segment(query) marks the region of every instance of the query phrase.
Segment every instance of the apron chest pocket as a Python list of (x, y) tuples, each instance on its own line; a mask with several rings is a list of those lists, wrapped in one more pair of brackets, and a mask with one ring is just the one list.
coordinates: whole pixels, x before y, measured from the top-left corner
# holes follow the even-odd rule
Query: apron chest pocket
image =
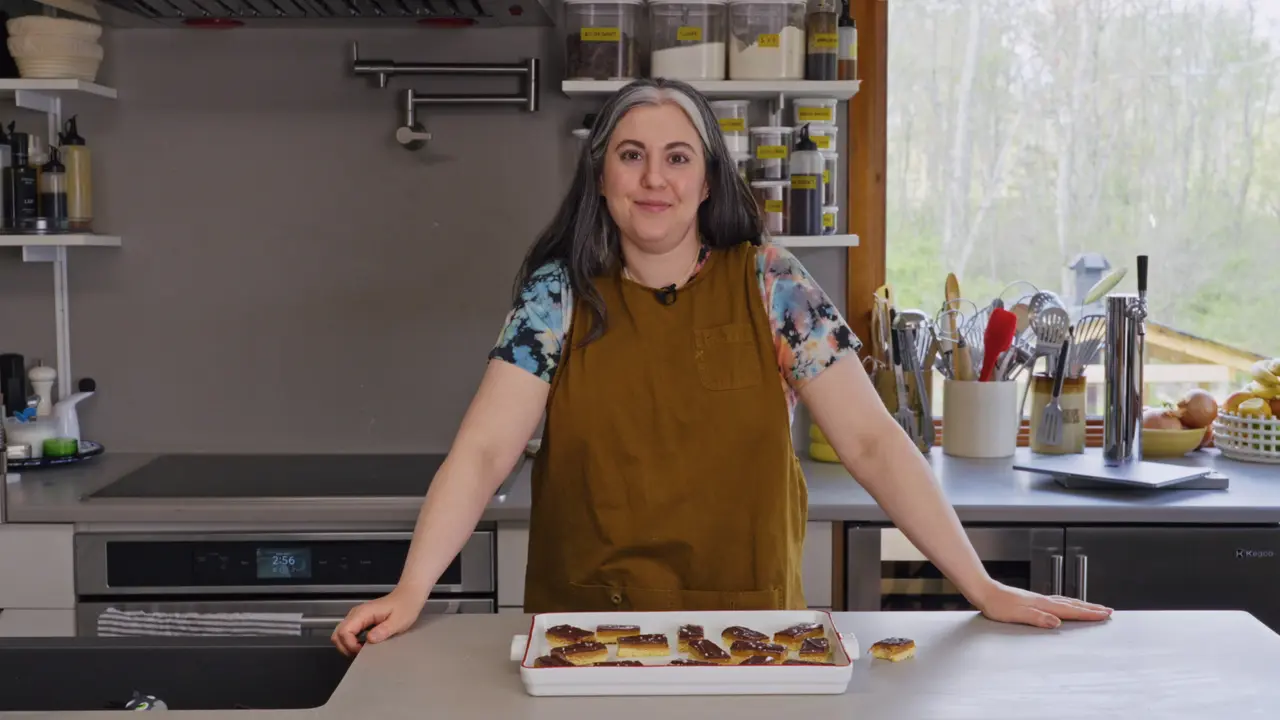
[(695, 330), (694, 345), (695, 359), (700, 380), (704, 387), (714, 391), (740, 389), (757, 385), (761, 382), (761, 364), (753, 326), (748, 323), (736, 323)]

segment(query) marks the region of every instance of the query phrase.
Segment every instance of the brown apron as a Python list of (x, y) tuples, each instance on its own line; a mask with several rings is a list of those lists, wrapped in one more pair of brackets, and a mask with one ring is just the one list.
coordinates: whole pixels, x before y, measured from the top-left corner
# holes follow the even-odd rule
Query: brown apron
[(672, 305), (660, 304), (652, 290), (622, 278), (616, 271), (595, 281), (609, 314), (606, 334), (584, 348), (575, 344), (592, 321), (579, 300), (550, 393), (542, 444), (533, 469), (533, 498), (524, 610), (530, 612), (635, 610), (802, 609), (801, 556), (807, 512), (807, 490), (791, 441), (788, 411), (769, 322), (759, 288), (754, 247), (747, 244), (712, 253), (697, 277), (679, 290)]

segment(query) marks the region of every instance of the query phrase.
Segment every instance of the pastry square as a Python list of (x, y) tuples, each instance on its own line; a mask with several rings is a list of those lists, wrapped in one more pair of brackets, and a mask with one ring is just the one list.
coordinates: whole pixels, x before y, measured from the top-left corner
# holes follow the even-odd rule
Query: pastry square
[(548, 642), (552, 648), (572, 645), (577, 643), (597, 640), (593, 632), (568, 625), (557, 625), (546, 630), (545, 635)]
[(832, 652), (830, 642), (825, 638), (807, 638), (801, 644), (798, 650), (798, 658), (802, 660), (807, 660), (826, 661), (830, 660)]
[(722, 633), (722, 639), (727, 645), (739, 640), (759, 642), (766, 642), (770, 639), (767, 635), (741, 626), (733, 626), (725, 629)]
[(640, 634), (640, 628), (636, 625), (599, 625), (596, 630), (595, 635), (595, 639), (599, 642), (607, 644), (615, 644), (619, 637), (638, 635)]
[(606, 661), (593, 663), (593, 666), (599, 667), (612, 666), (624, 666), (628, 667), (643, 666), (642, 662), (635, 660), (618, 660), (616, 661)]
[(785, 646), (771, 643), (743, 640), (733, 641), (730, 647), (731, 657), (740, 663), (747, 658), (757, 656), (770, 657), (778, 661), (784, 660), (788, 652)]
[(588, 665), (606, 660), (608, 656), (608, 647), (602, 643), (594, 641), (585, 641), (570, 645), (553, 648), (551, 652), (553, 656), (559, 656), (564, 658), (575, 665)]
[(738, 664), (742, 666), (755, 665), (775, 665), (779, 664), (779, 660), (777, 658), (763, 655), (757, 655), (755, 656), (747, 657)]
[(648, 657), (655, 657), (666, 656), (670, 654), (669, 638), (664, 634), (645, 634), (621, 637), (617, 639), (617, 658)]
[(789, 650), (797, 650), (805, 639), (821, 637), (825, 634), (825, 627), (818, 623), (800, 623), (775, 633), (772, 642), (786, 646)]
[(870, 649), (870, 653), (877, 658), (897, 662), (908, 659), (914, 656), (915, 644), (913, 640), (905, 638), (891, 637), (874, 643)]
[(732, 659), (731, 655), (718, 645), (706, 638), (698, 638), (689, 642), (689, 654), (692, 659), (717, 664), (729, 664)]
[(690, 640), (702, 638), (706, 635), (703, 626), (697, 625), (687, 624), (680, 627), (678, 633), (678, 648), (680, 652), (688, 652)]
[(807, 660), (790, 659), (783, 661), (782, 665), (801, 666), (831, 666), (835, 664), (830, 662), (813, 661)]
[(682, 658), (678, 658), (671, 661), (668, 665), (677, 666), (713, 666), (717, 664), (715, 663)]
[(534, 668), (559, 667), (574, 667), (573, 663), (561, 656), (557, 655), (549, 655), (539, 657), (534, 661)]

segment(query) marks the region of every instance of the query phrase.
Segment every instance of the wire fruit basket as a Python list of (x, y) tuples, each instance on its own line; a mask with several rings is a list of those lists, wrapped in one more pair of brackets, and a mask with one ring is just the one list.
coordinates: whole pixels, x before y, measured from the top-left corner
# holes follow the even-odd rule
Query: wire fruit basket
[(1236, 460), (1261, 463), (1280, 464), (1280, 420), (1245, 417), (1228, 413), (1220, 413), (1214, 424), (1214, 444), (1225, 456)]

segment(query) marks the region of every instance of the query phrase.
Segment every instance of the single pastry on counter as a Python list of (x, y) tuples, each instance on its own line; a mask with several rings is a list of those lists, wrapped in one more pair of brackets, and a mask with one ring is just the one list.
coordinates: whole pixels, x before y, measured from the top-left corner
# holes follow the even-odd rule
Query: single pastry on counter
[(798, 650), (803, 641), (810, 638), (822, 637), (825, 632), (824, 626), (818, 623), (800, 623), (787, 628), (774, 634), (772, 642), (786, 646), (790, 650)]
[(643, 666), (642, 662), (635, 660), (617, 660), (615, 661), (604, 661), (595, 663), (592, 665), (598, 667), (615, 666), (623, 666), (628, 667)]
[(830, 662), (793, 659), (788, 659), (782, 662), (783, 665), (802, 666), (831, 666), (835, 664)]
[(670, 655), (670, 649), (668, 637), (664, 634), (644, 634), (619, 637), (617, 641), (617, 658), (646, 657), (658, 657)]
[(770, 656), (756, 655), (755, 656), (747, 657), (739, 663), (740, 666), (761, 665), (770, 665), (779, 664), (778, 658)]
[(574, 664), (562, 656), (556, 655), (549, 655), (536, 658), (534, 665), (535, 668), (557, 667), (573, 667)]
[(715, 666), (716, 663), (681, 658), (677, 658), (670, 661), (669, 665), (676, 666)]
[(894, 662), (898, 662), (913, 657), (915, 652), (915, 644), (913, 640), (905, 638), (891, 637), (874, 643), (870, 648), (870, 652), (874, 657)]
[(608, 656), (608, 647), (602, 643), (594, 641), (586, 641), (551, 649), (552, 655), (562, 657), (575, 665), (588, 665), (606, 660)]
[(807, 638), (801, 644), (797, 652), (799, 660), (808, 660), (825, 661), (830, 659), (831, 655), (831, 646), (829, 640), (825, 638)]
[(578, 643), (596, 640), (595, 634), (587, 630), (568, 625), (559, 625), (546, 629), (545, 636), (551, 647), (560, 647)]
[(740, 663), (748, 658), (759, 656), (769, 657), (779, 661), (785, 658), (788, 651), (784, 646), (772, 643), (744, 640), (737, 640), (732, 643), (729, 650), (732, 658)]
[(690, 640), (703, 638), (705, 635), (704, 627), (700, 625), (687, 624), (680, 627), (678, 633), (678, 648), (680, 652), (688, 652)]
[(640, 628), (636, 625), (619, 625), (612, 624), (608, 625), (599, 625), (596, 630), (595, 635), (595, 639), (599, 642), (607, 644), (615, 644), (618, 638), (626, 636), (640, 635)]
[(732, 626), (725, 629), (722, 633), (722, 640), (727, 644), (731, 644), (736, 641), (743, 640), (743, 641), (766, 642), (769, 640), (769, 636), (742, 626)]
[(697, 638), (688, 643), (688, 653), (692, 659), (718, 664), (729, 664), (732, 659), (731, 655), (711, 640), (704, 638)]

